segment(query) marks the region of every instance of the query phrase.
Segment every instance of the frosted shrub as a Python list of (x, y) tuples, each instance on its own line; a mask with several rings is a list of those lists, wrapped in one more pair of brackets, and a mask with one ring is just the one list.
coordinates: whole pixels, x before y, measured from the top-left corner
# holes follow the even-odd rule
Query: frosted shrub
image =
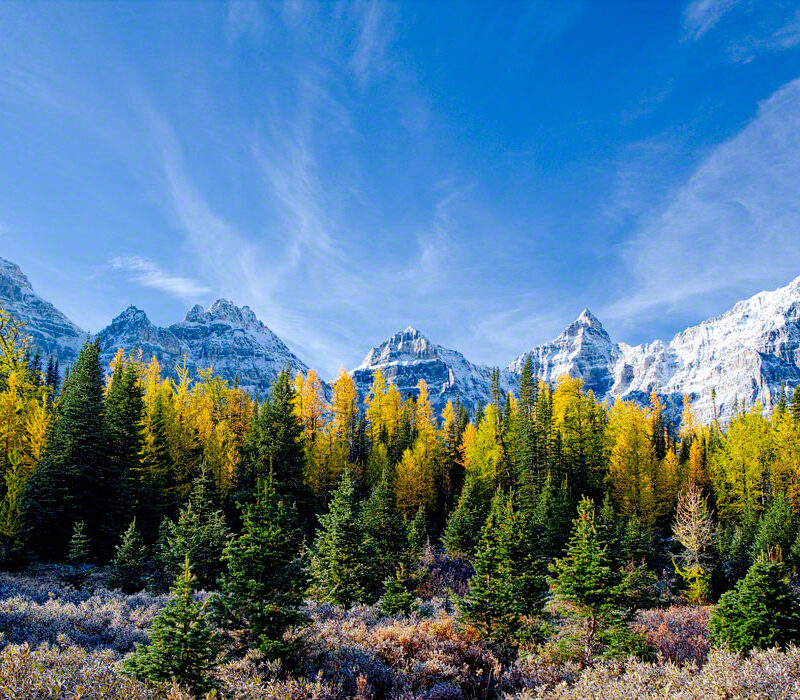
[(99, 700), (124, 698), (128, 700), (156, 700), (165, 696), (135, 681), (118, 674), (113, 651), (88, 651), (72, 645), (62, 649), (44, 645), (32, 650), (27, 644), (22, 646), (10, 645), (0, 652), (0, 697), (9, 699), (16, 698), (28, 700), (72, 700), (77, 697), (86, 700)]
[(49, 586), (51, 590), (44, 594), (35, 581), (5, 576), (0, 587), (0, 631), (3, 635), (5, 643), (38, 645), (44, 642), (74, 644), (89, 649), (111, 649), (124, 654), (133, 648), (134, 643), (147, 641), (147, 630), (167, 598), (140, 594), (125, 597), (122, 593), (98, 589), (89, 596), (66, 589)]
[(774, 700), (796, 700), (800, 695), (800, 650), (792, 646), (785, 654), (775, 650), (762, 651), (744, 657), (731, 652), (716, 650), (710, 651), (706, 665), (699, 670), (691, 665), (679, 666), (670, 662), (662, 663), (648, 663), (631, 660), (625, 663), (601, 663), (585, 670), (574, 684), (562, 683), (551, 688), (544, 687), (507, 696), (508, 700), (588, 700), (592, 699), (613, 700), (653, 700), (667, 698), (674, 700), (747, 700), (759, 698)]
[(679, 664), (690, 663), (697, 665), (704, 663), (710, 647), (709, 628), (710, 608), (701, 606), (674, 606), (666, 609), (654, 609), (638, 612), (633, 625), (634, 630), (644, 636), (646, 643), (654, 647), (664, 658)]

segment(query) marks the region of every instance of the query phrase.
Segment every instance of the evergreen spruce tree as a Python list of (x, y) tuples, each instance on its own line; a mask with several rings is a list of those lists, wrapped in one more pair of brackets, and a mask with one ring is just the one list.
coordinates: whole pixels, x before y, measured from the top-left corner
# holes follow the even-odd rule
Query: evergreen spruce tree
[(573, 507), (571, 494), (565, 483), (557, 484), (551, 473), (548, 473), (541, 492), (538, 497), (531, 517), (534, 524), (539, 527), (541, 539), (540, 546), (545, 558), (553, 558), (558, 556), (562, 553), (570, 532), (570, 511)]
[(167, 430), (167, 409), (164, 395), (160, 391), (155, 398), (150, 419), (151, 440), (149, 445), (141, 452), (139, 468), (131, 481), (133, 496), (133, 506), (139, 528), (146, 543), (154, 543), (160, 527), (165, 518), (173, 518), (177, 515), (178, 505), (177, 485), (174, 476), (174, 464), (169, 449)]
[(63, 573), (63, 577), (66, 582), (78, 589), (83, 587), (90, 569), (89, 561), (90, 557), (90, 542), (85, 531), (85, 524), (82, 520), (74, 523), (68, 549), (67, 566)]
[(797, 535), (798, 528), (797, 519), (790, 503), (783, 492), (779, 492), (768, 505), (759, 522), (753, 543), (753, 554), (754, 560), (761, 553), (771, 551), (779, 551), (785, 554), (789, 553)]
[(252, 419), (251, 429), (246, 438), (242, 451), (242, 460), (237, 494), (241, 500), (251, 500), (259, 480), (271, 476), (277, 495), (296, 504), (303, 525), (310, 521), (311, 496), (304, 481), (305, 455), (302, 439), (303, 430), (300, 420), (294, 410), (295, 392), (288, 367), (282, 370), (273, 384), (269, 395)]
[(383, 583), (384, 592), (380, 602), (380, 609), (383, 615), (390, 617), (401, 615), (408, 615), (416, 608), (415, 597), (409, 590), (410, 578), (403, 563), (401, 563), (394, 576), (387, 578)]
[(119, 589), (128, 594), (132, 594), (143, 589), (147, 581), (147, 550), (139, 533), (136, 528), (136, 521), (134, 517), (116, 550), (116, 554), (111, 563), (111, 577), (110, 582), (112, 586)]
[(642, 562), (652, 565), (654, 561), (655, 553), (652, 544), (652, 538), (650, 533), (644, 525), (639, 517), (634, 514), (627, 521), (621, 540), (621, 549), (625, 562), (630, 563), (638, 564)]
[(545, 580), (542, 562), (534, 556), (529, 536), (531, 531), (526, 522), (524, 514), (514, 510), (511, 497), (499, 491), (492, 500), (491, 508), (482, 532), (474, 560), (475, 573), (470, 580), (469, 591), (457, 604), (462, 618), (482, 635), (504, 651), (510, 651), (518, 644), (531, 638), (534, 630), (533, 624), (540, 619), (544, 603)]
[(455, 558), (472, 556), (480, 538), (482, 527), (485, 522), (490, 508), (491, 500), (488, 490), (483, 480), (477, 477), (468, 477), (457, 505), (447, 522), (443, 538), (443, 542), (448, 555)]
[(408, 553), (411, 559), (415, 561), (421, 556), (429, 540), (428, 529), (428, 522), (424, 506), (420, 506), (414, 518), (409, 521), (407, 525), (407, 533)]
[(400, 563), (408, 548), (406, 526), (395, 504), (394, 494), (388, 479), (388, 474), (385, 470), (372, 494), (363, 507), (361, 517), (366, 538), (365, 545), (369, 553), (369, 559), (373, 583), (371, 587), (373, 594), (378, 595), (383, 581), (392, 574)]
[(790, 405), (789, 409), (792, 417), (795, 422), (800, 422), (800, 383), (794, 388)]
[(366, 538), (350, 471), (346, 469), (343, 473), (338, 486), (334, 493), (327, 513), (321, 516), (312, 557), (312, 576), (316, 593), (322, 599), (344, 608), (368, 600), (369, 572), (368, 550), (364, 543)]
[(606, 549), (606, 554), (612, 568), (618, 568), (624, 564), (625, 559), (621, 545), (626, 527), (624, 519), (616, 516), (610, 494), (606, 492), (600, 510), (595, 520), (599, 543)]
[(230, 539), (223, 557), (228, 569), (220, 581), (220, 591), (213, 601), (214, 617), (226, 634), (229, 648), (237, 656), (251, 649), (257, 649), (265, 661), (278, 659), (284, 662), (291, 661), (298, 648), (298, 641), (287, 641), (284, 637), (287, 630), (306, 624), (310, 620), (299, 610), (307, 585), (307, 576), (301, 553), (303, 541), (294, 512), (277, 496), (272, 480), (262, 480), (258, 485), (256, 502), (240, 506), (243, 526), (240, 536)]
[(580, 504), (565, 557), (554, 562), (549, 569), (556, 576), (550, 580), (556, 598), (569, 604), (584, 624), (583, 643), (585, 661), (590, 661), (594, 653), (598, 635), (604, 627), (613, 622), (617, 610), (619, 575), (610, 565), (605, 549), (600, 543), (595, 522), (594, 506), (591, 500), (584, 498)]
[(218, 506), (218, 499), (213, 477), (209, 470), (205, 470), (195, 482), (187, 506), (180, 511), (175, 522), (167, 520), (162, 532), (163, 539), (159, 548), (162, 563), (168, 573), (173, 574), (180, 569), (184, 560), (188, 557), (193, 564), (198, 585), (204, 590), (213, 590), (223, 570), (222, 556), (228, 541), (228, 531), (224, 516)]
[(133, 508), (136, 496), (134, 481), (140, 468), (143, 443), (142, 423), (144, 412), (144, 402), (136, 363), (132, 361), (125, 362), (120, 359), (115, 368), (106, 398), (104, 417), (111, 478), (116, 485), (116, 491), (113, 495), (113, 503), (108, 519), (103, 528), (105, 537), (111, 540), (117, 540), (124, 530), (126, 520)]
[(47, 559), (56, 559), (66, 554), (70, 530), (74, 522), (85, 521), (87, 535), (98, 555), (104, 555), (107, 548), (103, 546), (103, 528), (109, 516), (110, 506), (118, 486), (109, 464), (103, 421), (104, 401), (104, 384), (99, 362), (99, 346), (94, 342), (86, 342), (63, 389), (58, 413), (50, 430), (49, 439), (42, 458), (28, 482), (23, 510), (31, 547), (36, 554)]
[(74, 523), (68, 549), (68, 564), (75, 566), (83, 566), (89, 563), (89, 540), (85, 531), (85, 524), (82, 520)]
[(771, 557), (770, 553), (762, 552), (750, 568), (746, 576), (737, 583), (735, 589), (722, 595), (710, 618), (711, 637), (714, 644), (728, 644), (733, 650), (746, 651), (756, 648), (782, 647), (800, 641), (800, 600), (789, 584), (782, 562)]
[(186, 559), (181, 573), (176, 579), (172, 589), (170, 601), (154, 621), (150, 631), (150, 642), (146, 645), (137, 645), (132, 655), (125, 660), (122, 669), (141, 680), (157, 682), (175, 682), (187, 688), (194, 694), (202, 694), (212, 689), (214, 684), (211, 674), (213, 669), (217, 646), (214, 633), (206, 619), (205, 604), (194, 600), (195, 578)]

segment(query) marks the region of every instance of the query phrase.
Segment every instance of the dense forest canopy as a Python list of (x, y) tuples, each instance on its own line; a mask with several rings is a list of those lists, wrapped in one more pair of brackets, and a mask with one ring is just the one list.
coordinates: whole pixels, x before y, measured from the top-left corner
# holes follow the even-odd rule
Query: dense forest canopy
[[(342, 607), (379, 602), (386, 615), (406, 615), (417, 609), (420, 555), (439, 556), (464, 568), (468, 584), (456, 599), (460, 621), (500, 653), (511, 654), (544, 642), (555, 633), (553, 619), (573, 619), (579, 658), (616, 653), (648, 654), (628, 624), (636, 612), (677, 593), (692, 603), (710, 603), (724, 593), (711, 631), (716, 639), (743, 648), (790, 641), (798, 636), (796, 596), (785, 586), (786, 573), (800, 561), (800, 388), (766, 417), (759, 406), (739, 407), (729, 425), (699, 425), (686, 396), (682, 417), (676, 422), (654, 394), (648, 407), (631, 402), (599, 403), (577, 378), (563, 377), (553, 385), (540, 381), (529, 357), (523, 367), (518, 396), (503, 393), (495, 371), (491, 402), (471, 416), (456, 400), (435, 416), (423, 380), (415, 397), (405, 396), (377, 370), (370, 394), (361, 400), (352, 377), (342, 369), (327, 401), (317, 373), (280, 374), (268, 396), (257, 399), (206, 369), (193, 379), (183, 366), (169, 379), (156, 361), (119, 351), (110, 367), (100, 367), (98, 343), (88, 340), (74, 365), (63, 372), (51, 359), (46, 366), (26, 339), (23, 325), (0, 311), (0, 556), (6, 569), (37, 561), (68, 563), (76, 586), (91, 565), (109, 566), (115, 586), (133, 592), (147, 585), (164, 590), (173, 580), (173, 600), (151, 633), (174, 642), (173, 626), (209, 624), (207, 634), (181, 640), (196, 657), (193, 668), (168, 672), (201, 690), (208, 690), (206, 657), (220, 638), (232, 654), (258, 649), (264, 659), (291, 659), (299, 649), (284, 633), (309, 621), (299, 609), (306, 595)], [(763, 636), (741, 633), (742, 603), (758, 589), (771, 591), (785, 603)], [(155, 679), (165, 662), (155, 641), (128, 662), (128, 672)], [(192, 589), (217, 590), (209, 610), (193, 601)]]

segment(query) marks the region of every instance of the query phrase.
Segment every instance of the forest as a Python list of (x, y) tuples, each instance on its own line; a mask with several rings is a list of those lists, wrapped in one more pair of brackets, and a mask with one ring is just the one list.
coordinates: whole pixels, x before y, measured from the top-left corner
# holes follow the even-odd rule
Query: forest
[(360, 398), (352, 377), (341, 369), (328, 400), (318, 375), (280, 373), (267, 396), (254, 397), (206, 369), (193, 378), (185, 367), (165, 368), (139, 353), (118, 352), (110, 367), (100, 366), (98, 343), (88, 339), (74, 365), (63, 369), (30, 346), (23, 324), (0, 310), (0, 687), (5, 697), (28, 698), (502, 698), (797, 697), (800, 674), (800, 596), (795, 580), (800, 558), (800, 387), (784, 392), (771, 416), (742, 402), (728, 424), (700, 425), (686, 396), (679, 416), (654, 394), (647, 407), (628, 401), (601, 403), (574, 378), (541, 382), (529, 357), (523, 369), (518, 396), (502, 393), (496, 371), (491, 402), (471, 413), (456, 401), (435, 416), (424, 380), (415, 396), (405, 396), (377, 370), (369, 396)]

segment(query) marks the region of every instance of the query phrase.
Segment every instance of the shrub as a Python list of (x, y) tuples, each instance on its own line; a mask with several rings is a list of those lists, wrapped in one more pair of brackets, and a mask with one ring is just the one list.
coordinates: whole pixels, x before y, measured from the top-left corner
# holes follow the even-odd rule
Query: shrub
[(647, 643), (653, 647), (661, 656), (677, 664), (692, 663), (699, 666), (704, 663), (710, 647), (709, 624), (710, 608), (702, 606), (673, 606), (666, 609), (652, 609), (638, 612), (632, 626), (634, 630), (642, 635)]

